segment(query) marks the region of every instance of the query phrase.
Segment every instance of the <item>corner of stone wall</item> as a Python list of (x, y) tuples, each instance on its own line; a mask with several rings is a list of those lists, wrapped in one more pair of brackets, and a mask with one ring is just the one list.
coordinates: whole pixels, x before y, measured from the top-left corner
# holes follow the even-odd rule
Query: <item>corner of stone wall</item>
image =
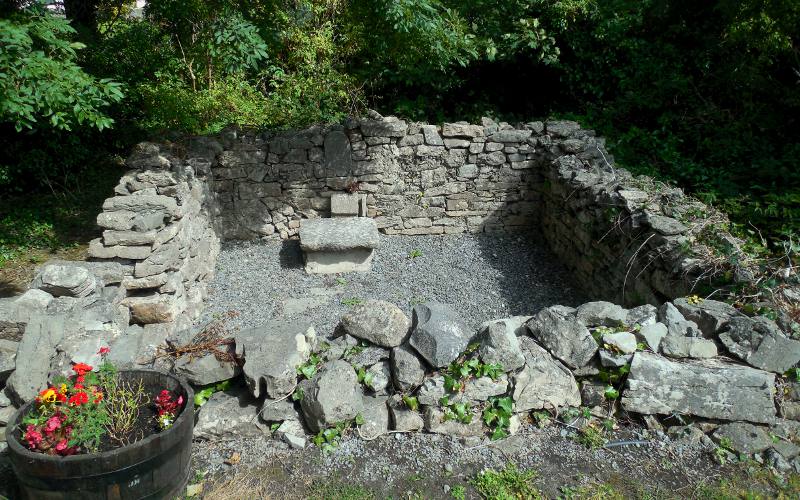
[(129, 310), (131, 323), (143, 325), (160, 323), (187, 326), (201, 312), (207, 285), (213, 275), (220, 244), (212, 223), (214, 207), (207, 176), (222, 146), (212, 138), (193, 138), (184, 145), (146, 143), (138, 144), (125, 163), (131, 170), (124, 175), (115, 189), (115, 195), (105, 200), (102, 211), (96, 219), (103, 232), (102, 237), (90, 241), (89, 254), (90, 260), (119, 262), (125, 271), (120, 285), (122, 290), (119, 304)]

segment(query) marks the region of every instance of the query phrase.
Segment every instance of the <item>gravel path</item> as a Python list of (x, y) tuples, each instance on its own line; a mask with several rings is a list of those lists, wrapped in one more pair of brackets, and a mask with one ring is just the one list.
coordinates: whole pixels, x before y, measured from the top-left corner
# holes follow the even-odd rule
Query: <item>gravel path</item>
[(310, 321), (320, 335), (329, 336), (351, 303), (366, 299), (382, 299), (396, 304), (409, 314), (415, 302), (436, 301), (453, 305), (467, 323), (474, 327), (487, 320), (517, 315), (530, 315), (552, 304), (575, 305), (586, 301), (581, 292), (572, 285), (571, 277), (541, 241), (541, 236), (534, 233), (518, 233), (405, 237), (383, 236), (371, 272), (336, 275), (307, 275), (303, 269), (302, 254), (297, 241), (234, 242), (225, 244), (217, 264), (217, 274), (211, 285), (206, 309), (200, 322), (204, 323), (218, 313), (234, 310), (241, 314), (229, 326), (249, 327), (261, 325), (274, 318), (299, 318)]

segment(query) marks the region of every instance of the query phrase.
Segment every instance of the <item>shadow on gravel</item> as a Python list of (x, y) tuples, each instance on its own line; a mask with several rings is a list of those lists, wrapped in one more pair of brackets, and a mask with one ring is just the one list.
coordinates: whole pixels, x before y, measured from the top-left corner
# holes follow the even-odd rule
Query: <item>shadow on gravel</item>
[(475, 235), (485, 261), (496, 271), (499, 290), (513, 315), (533, 315), (543, 308), (556, 305), (576, 306), (588, 300), (587, 296), (568, 270), (559, 261), (557, 255), (550, 250), (541, 234), (532, 229), (511, 233), (482, 233)]
[(280, 266), (284, 269), (293, 269), (302, 268), (304, 264), (303, 261), (303, 256), (299, 240), (284, 240), (279, 253)]

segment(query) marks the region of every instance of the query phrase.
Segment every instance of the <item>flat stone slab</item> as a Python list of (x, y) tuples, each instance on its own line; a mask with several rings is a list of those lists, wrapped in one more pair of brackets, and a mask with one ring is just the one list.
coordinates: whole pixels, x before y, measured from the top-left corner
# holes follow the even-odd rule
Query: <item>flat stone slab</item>
[(741, 420), (759, 423), (769, 423), (775, 419), (776, 410), (773, 399), (775, 374), (744, 366), (724, 363), (714, 360), (707, 360), (679, 363), (654, 354), (638, 352), (634, 356), (626, 387), (621, 402), (624, 410), (644, 414), (670, 414), (677, 413), (724, 420)]
[(372, 218), (358, 217), (347, 218), (313, 219), (302, 219), (299, 232), (301, 248), (307, 252), (342, 252), (357, 249), (376, 249), (379, 245), (379, 234), (376, 222)]

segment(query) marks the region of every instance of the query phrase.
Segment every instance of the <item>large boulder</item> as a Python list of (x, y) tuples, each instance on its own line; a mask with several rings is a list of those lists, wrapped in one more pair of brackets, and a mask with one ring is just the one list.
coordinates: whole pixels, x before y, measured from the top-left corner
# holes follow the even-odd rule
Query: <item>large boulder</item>
[(410, 340), (410, 345), (431, 365), (435, 367), (444, 367), (456, 359), (466, 349), (474, 334), (455, 311), (448, 305), (432, 302), (416, 305), (413, 309), (413, 330)]
[(392, 429), (400, 431), (417, 431), (423, 428), (424, 424), (422, 416), (419, 412), (409, 409), (402, 399), (400, 395), (394, 395), (389, 400), (388, 404), (391, 421)]
[(16, 363), (16, 354), (19, 346), (19, 342), (3, 339), (0, 338), (0, 383), (3, 383), (14, 370)]
[(258, 407), (248, 393), (240, 391), (214, 393), (199, 410), (198, 420), (194, 427), (194, 438), (208, 439), (257, 436), (264, 433), (265, 427), (257, 419)]
[(744, 366), (727, 364), (717, 360), (708, 360), (688, 362), (676, 362), (651, 353), (639, 352), (634, 355), (622, 400), (624, 410), (644, 414), (667, 414), (680, 413), (714, 419), (729, 420), (743, 420), (759, 423), (769, 423), (775, 419), (776, 411), (773, 399), (775, 374)]
[(391, 358), (391, 372), (394, 385), (399, 391), (409, 391), (422, 384), (425, 374), (425, 367), (424, 363), (412, 349), (404, 345), (392, 349)]
[(481, 344), (478, 353), (483, 362), (489, 364), (498, 364), (502, 367), (504, 371), (512, 371), (521, 367), (525, 362), (525, 358), (520, 347), (516, 332), (517, 326), (512, 322), (507, 322), (503, 320), (489, 323), (478, 335), (475, 341)]
[(396, 347), (403, 343), (407, 337), (412, 323), (399, 307), (388, 302), (377, 300), (368, 300), (363, 303), (355, 306), (341, 319), (340, 325), (344, 331), (353, 336), (383, 347)]
[(720, 334), (719, 338), (731, 354), (753, 366), (765, 370), (781, 374), (785, 372), (800, 362), (800, 342), (785, 336), (774, 322), (762, 317), (749, 318), (745, 317), (732, 317), (727, 324), (727, 330)]
[(32, 282), (32, 288), (37, 288), (46, 292), (54, 296), (84, 297), (95, 291), (97, 287), (97, 281), (93, 273), (84, 267), (77, 264), (51, 264), (45, 265)]
[(302, 417), (295, 408), (295, 405), (291, 398), (286, 398), (277, 400), (265, 398), (259, 411), (259, 416), (263, 422), (280, 422), (288, 420), (300, 421)]
[(609, 302), (601, 301), (595, 301), (583, 304), (577, 308), (576, 316), (580, 322), (587, 326), (605, 326), (609, 327), (620, 326), (626, 323), (628, 311), (620, 306)]
[(252, 394), (257, 398), (266, 393), (269, 398), (276, 399), (290, 393), (296, 385), (297, 367), (307, 361), (316, 343), (316, 335), (313, 326), (296, 322), (274, 321), (263, 326), (242, 331), (235, 334), (236, 353), (239, 358), (244, 358), (243, 373)]
[(303, 386), (303, 396), (301, 402), (302, 411), (308, 426), (315, 433), (331, 425), (354, 418), (363, 409), (362, 392), (355, 370), (349, 363), (341, 360), (336, 360), (324, 365), (315, 375), (311, 381)]
[(637, 348), (637, 342), (634, 334), (627, 332), (618, 332), (616, 333), (608, 333), (603, 335), (602, 338), (603, 343), (620, 353), (625, 354), (631, 354), (635, 352)]
[(373, 439), (378, 436), (387, 434), (390, 428), (390, 417), (387, 402), (388, 398), (385, 396), (363, 396), (361, 415), (363, 419), (363, 424), (359, 426), (359, 434), (368, 439)]
[(7, 387), (12, 397), (18, 403), (28, 402), (36, 397), (40, 391), (47, 383), (50, 366), (50, 359), (54, 356), (57, 346), (64, 336), (64, 316), (39, 316), (31, 318), (26, 328), (25, 332), (17, 350), (15, 364), (16, 368), (7, 381)]
[(570, 371), (562, 363), (555, 359), (543, 348), (530, 338), (523, 337), (519, 339), (523, 347), (526, 362), (523, 368), (512, 378), (513, 386), (512, 396), (516, 404), (516, 411), (521, 412), (537, 409), (553, 409), (568, 406), (579, 406), (581, 402), (581, 395), (575, 379)]
[(191, 383), (198, 385), (206, 385), (218, 382), (232, 378), (241, 373), (241, 369), (235, 361), (223, 360), (218, 359), (213, 353), (207, 353), (199, 356), (182, 356), (176, 363), (174, 368), (175, 372), (186, 377)]
[(598, 345), (582, 321), (577, 318), (572, 309), (559, 306), (553, 306), (542, 310), (531, 319), (527, 324), (532, 336), (554, 356), (562, 361), (569, 367), (574, 369), (582, 367), (591, 361), (598, 349)]

